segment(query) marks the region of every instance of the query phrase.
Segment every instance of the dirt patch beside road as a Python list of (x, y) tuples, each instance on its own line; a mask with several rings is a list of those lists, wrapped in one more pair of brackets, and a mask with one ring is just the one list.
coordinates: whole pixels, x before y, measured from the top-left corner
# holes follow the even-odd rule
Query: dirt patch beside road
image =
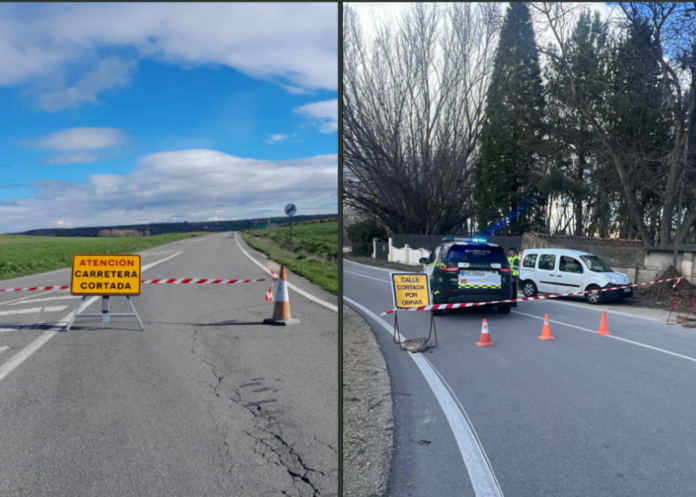
[[(660, 283), (643, 287), (636, 287), (635, 292), (630, 304), (634, 306), (655, 309), (659, 309), (669, 311), (677, 294), (676, 281), (671, 282)], [(696, 287), (687, 279), (682, 282), (678, 297), (679, 299), (680, 308), (684, 311), (688, 308), (693, 298)], [(682, 275), (672, 266), (667, 270), (655, 279), (677, 278)]]
[(391, 389), (390, 381), (385, 362), (371, 328), (357, 313), (347, 306), (343, 306), (343, 496), (374, 497), (384, 495), (386, 491), (393, 448), (393, 423)]

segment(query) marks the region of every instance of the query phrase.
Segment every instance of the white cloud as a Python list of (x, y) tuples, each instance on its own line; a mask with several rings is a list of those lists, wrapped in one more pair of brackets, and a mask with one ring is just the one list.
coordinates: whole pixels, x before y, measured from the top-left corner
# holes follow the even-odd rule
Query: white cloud
[(94, 70), (79, 80), (74, 86), (40, 95), (37, 102), (37, 107), (48, 112), (54, 112), (78, 105), (83, 102), (97, 103), (96, 97), (97, 93), (106, 90), (122, 87), (128, 84), (130, 74), (136, 66), (135, 62), (125, 62), (112, 57), (101, 61)]
[(307, 214), (332, 213), (339, 211), (336, 186), (338, 171), (337, 154), (277, 162), (240, 158), (212, 150), (197, 149), (153, 154), (140, 160), (135, 170), (125, 175), (103, 174), (91, 175), (85, 184), (51, 180), (36, 181), (32, 185), (36, 192), (34, 197), (0, 200), (0, 232), (15, 232), (54, 226), (69, 219), (74, 226), (111, 225), (156, 222), (203, 221), (213, 217), (223, 219), (264, 217), (283, 214), (283, 206), (292, 201)]
[(34, 144), (37, 148), (55, 151), (61, 151), (84, 150), (99, 149), (126, 144), (125, 132), (121, 130), (113, 128), (99, 128), (91, 127), (89, 128), (72, 128), (57, 132), (47, 135)]
[(290, 137), (288, 135), (280, 134), (269, 135), (268, 143), (276, 143), (285, 140)]
[(298, 113), (303, 114), (309, 117), (319, 119), (321, 122), (321, 126), (320, 131), (324, 133), (330, 133), (338, 129), (338, 99), (312, 103), (293, 109)]
[(312, 91), (308, 90), (298, 87), (290, 85), (281, 85), (282, 87), (292, 94), (303, 95), (309, 95), (313, 93)]
[(95, 154), (88, 152), (80, 152), (65, 154), (57, 156), (51, 157), (42, 162), (46, 164), (64, 164), (87, 163), (95, 162), (100, 160), (100, 157)]
[[(337, 91), (338, 57), (338, 5), (334, 3), (85, 3), (14, 4), (0, 4), (0, 86), (34, 83), (41, 78), (53, 77), (67, 66), (72, 66), (104, 49), (131, 50), (140, 58), (150, 58), (190, 68), (205, 64), (219, 64), (234, 68), (254, 77), (275, 81), (294, 93), (320, 89)], [(73, 86), (44, 96), (39, 103), (42, 108), (53, 110), (95, 99), (98, 91), (125, 85), (130, 69), (127, 62), (111, 61), (83, 78)]]

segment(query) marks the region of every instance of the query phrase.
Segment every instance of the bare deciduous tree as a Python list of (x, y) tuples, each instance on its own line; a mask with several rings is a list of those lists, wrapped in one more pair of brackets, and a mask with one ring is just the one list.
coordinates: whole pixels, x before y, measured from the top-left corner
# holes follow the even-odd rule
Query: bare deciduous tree
[(409, 233), (447, 233), (458, 229), (473, 215), (472, 196), (473, 163), (475, 159), (498, 35), (502, 19), (499, 5), (491, 3), (458, 3), (445, 7), (435, 4), (414, 4), (410, 12), (401, 18), (396, 28), (380, 25), (373, 39), (366, 39), (355, 11), (348, 6), (344, 9), (343, 124), (344, 204), (378, 218), (394, 232)]

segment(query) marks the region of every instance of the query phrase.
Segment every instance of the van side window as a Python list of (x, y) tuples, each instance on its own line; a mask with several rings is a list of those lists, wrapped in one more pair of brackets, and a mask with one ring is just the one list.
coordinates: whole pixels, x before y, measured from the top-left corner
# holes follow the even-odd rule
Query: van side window
[(583, 269), (581, 264), (575, 259), (571, 257), (565, 256), (561, 256), (559, 263), (559, 270), (562, 272), (581, 274), (583, 273)]
[(530, 268), (534, 268), (535, 266), (536, 261), (537, 257), (537, 254), (530, 254), (525, 257), (523, 261), (523, 267)]
[(547, 254), (542, 254), (539, 259), (538, 269), (547, 270), (553, 270), (555, 265), (555, 255)]

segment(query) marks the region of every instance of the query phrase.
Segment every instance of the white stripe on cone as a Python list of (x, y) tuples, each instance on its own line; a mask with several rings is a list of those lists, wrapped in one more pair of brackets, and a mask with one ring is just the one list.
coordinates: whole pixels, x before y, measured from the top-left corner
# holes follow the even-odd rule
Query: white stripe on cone
[(276, 296), (276, 302), (288, 302), (289, 300), (288, 289), (286, 283), (286, 281), (282, 279), (278, 279), (277, 284), (278, 286)]

